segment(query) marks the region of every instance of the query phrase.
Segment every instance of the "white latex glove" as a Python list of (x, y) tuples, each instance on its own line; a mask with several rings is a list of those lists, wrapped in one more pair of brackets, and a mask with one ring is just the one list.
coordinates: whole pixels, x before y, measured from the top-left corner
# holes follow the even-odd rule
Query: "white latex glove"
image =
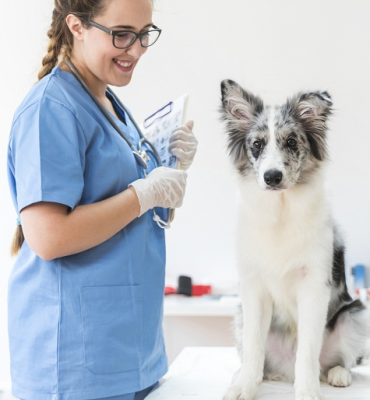
[(184, 171), (176, 169), (163, 167), (158, 167), (153, 170), (147, 175), (145, 179), (139, 179), (128, 185), (134, 187), (140, 204), (140, 212), (139, 217), (147, 211), (155, 207), (172, 208), (177, 208), (181, 206), (185, 192), (187, 173)]
[(180, 169), (187, 170), (192, 163), (197, 149), (198, 142), (194, 135), (192, 131), (194, 125), (194, 121), (189, 121), (185, 124), (175, 130), (172, 134), (170, 138), (169, 150), (171, 154), (177, 157), (180, 162)]

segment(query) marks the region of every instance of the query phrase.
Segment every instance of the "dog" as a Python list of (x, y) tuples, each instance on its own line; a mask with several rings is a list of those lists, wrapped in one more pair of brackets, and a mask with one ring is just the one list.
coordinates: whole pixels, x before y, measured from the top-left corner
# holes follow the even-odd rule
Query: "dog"
[(321, 400), (320, 379), (334, 386), (344, 387), (351, 384), (350, 368), (360, 363), (369, 352), (370, 314), (364, 304), (349, 295), (345, 281), (344, 244), (332, 218), (324, 186), (324, 173), (328, 158), (327, 142), (328, 120), (332, 112), (332, 97), (326, 92), (300, 92), (281, 106), (268, 106), (257, 96), (244, 89), (234, 81), (224, 80), (221, 84), (222, 101), (221, 114), (227, 131), (229, 156), (238, 174), (241, 193), (241, 202), (238, 217), (237, 253), (241, 306), (236, 322), (237, 345), (241, 359), (241, 367), (235, 374), (231, 385), (225, 395), (223, 400), (250, 400), (254, 398), (263, 379), (292, 381), (294, 385), (297, 400)]

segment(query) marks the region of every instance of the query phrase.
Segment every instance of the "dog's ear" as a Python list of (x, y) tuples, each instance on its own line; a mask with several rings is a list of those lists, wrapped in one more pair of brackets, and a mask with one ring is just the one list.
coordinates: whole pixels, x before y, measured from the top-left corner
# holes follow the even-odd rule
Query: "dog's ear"
[(246, 137), (253, 123), (264, 108), (262, 100), (258, 97), (244, 90), (235, 82), (231, 80), (224, 80), (221, 84), (222, 103), (221, 110), (222, 120), (226, 122), (229, 137), (228, 146), (230, 154), (234, 159), (237, 164), (244, 163), (247, 158)]
[(327, 124), (328, 118), (332, 112), (332, 104), (331, 96), (326, 92), (318, 92), (301, 93), (294, 98), (291, 102), (291, 106), (293, 107), (295, 117), (301, 124), (306, 134), (310, 144), (312, 153), (317, 160), (324, 160), (327, 156), (327, 147), (326, 140)]
[(262, 111), (264, 106), (262, 100), (258, 97), (245, 90), (235, 82), (231, 80), (225, 80), (221, 82), (222, 106), (221, 112), (224, 120), (231, 124), (234, 128), (238, 129), (238, 127), (245, 132), (250, 127), (254, 120)]

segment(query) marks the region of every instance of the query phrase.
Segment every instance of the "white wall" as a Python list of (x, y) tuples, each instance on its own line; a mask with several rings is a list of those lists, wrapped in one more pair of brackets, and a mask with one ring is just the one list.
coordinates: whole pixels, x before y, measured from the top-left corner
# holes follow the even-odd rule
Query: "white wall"
[[(332, 162), (328, 174), (328, 184), (336, 218), (346, 235), (348, 264), (363, 263), (370, 267), (370, 120), (369, 116), (370, 104), (370, 2), (366, 0), (254, 0), (156, 0), (155, 23), (164, 30), (161, 39), (143, 58), (129, 87), (116, 90), (134, 113), (139, 121), (161, 105), (185, 92), (190, 94), (189, 116), (195, 120), (195, 132), (200, 140), (197, 158), (189, 172), (187, 195), (183, 208), (177, 211), (173, 227), (168, 233), (168, 277), (176, 278), (180, 274), (189, 274), (198, 282), (210, 282), (217, 286), (227, 286), (235, 282), (234, 231), (236, 217), (237, 185), (226, 155), (224, 136), (217, 111), (220, 104), (220, 81), (229, 77), (258, 94), (268, 102), (277, 103), (301, 89), (326, 89), (332, 94), (336, 111), (331, 123), (330, 144)], [(7, 279), (12, 263), (8, 253), (9, 243), (15, 227), (15, 216), (8, 191), (6, 172), (6, 155), (8, 134), (14, 110), (35, 80), (46, 43), (46, 32), (51, 16), (52, 4), (51, 0), (19, 0), (2, 4), (2, 20), (0, 36), (2, 87), (0, 101), (0, 186), (1, 190), (0, 261), (0, 381), (9, 381), (6, 327), (6, 293)]]

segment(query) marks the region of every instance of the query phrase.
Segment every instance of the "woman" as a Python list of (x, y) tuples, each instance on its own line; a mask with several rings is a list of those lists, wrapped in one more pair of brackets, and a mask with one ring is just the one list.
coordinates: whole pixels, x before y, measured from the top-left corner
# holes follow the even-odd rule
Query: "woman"
[[(22, 247), (10, 276), (9, 295), (9, 331), (13, 395), (24, 400), (80, 400), (113, 397), (120, 400), (142, 399), (168, 368), (161, 327), (164, 288), (165, 254), (164, 232), (153, 219), (153, 207), (175, 208), (181, 205), (185, 190), (186, 172), (162, 167), (154, 169), (154, 161), (150, 160), (146, 178), (127, 143), (122, 139), (72, 73), (67, 61), (69, 59), (100, 103), (107, 109), (126, 136), (136, 145), (140, 138), (130, 118), (107, 89), (107, 85), (124, 86), (128, 84), (139, 59), (160, 34), (160, 30), (152, 24), (152, 0), (55, 0), (52, 24), (48, 34), (50, 41), (38, 82), (26, 97), (16, 112), (11, 130), (8, 160), (9, 178), (14, 204), (20, 218), (13, 253)], [(190, 122), (173, 134), (170, 149), (179, 159), (185, 170), (192, 163), (197, 144)], [(158, 215), (166, 220), (166, 210), (156, 208)]]

